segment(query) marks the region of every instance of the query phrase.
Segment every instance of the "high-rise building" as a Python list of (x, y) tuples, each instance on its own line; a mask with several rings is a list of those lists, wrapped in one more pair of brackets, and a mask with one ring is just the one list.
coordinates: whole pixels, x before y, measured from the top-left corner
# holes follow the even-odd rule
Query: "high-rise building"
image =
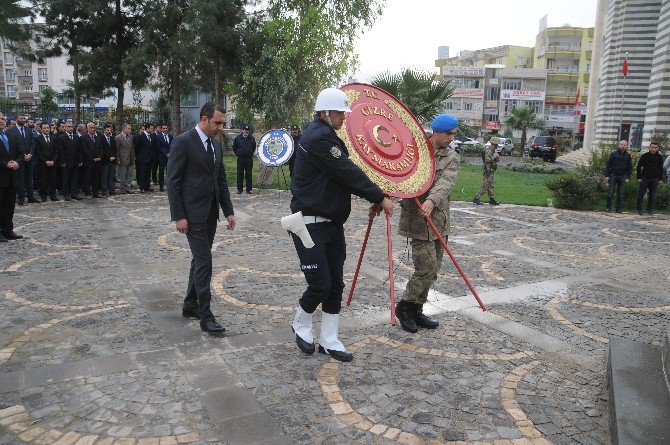
[(557, 27), (547, 27), (547, 15), (540, 22), (540, 27), (536, 42), (533, 67), (537, 69), (545, 69), (547, 73), (547, 79), (545, 109), (545, 117), (548, 133), (579, 139), (583, 138), (585, 114), (589, 92), (589, 75), (591, 68), (594, 28), (583, 28), (567, 26)]
[[(590, 147), (600, 142), (608, 142), (624, 139), (628, 140), (631, 147), (638, 148), (647, 147), (653, 133), (657, 131), (670, 131), (670, 0), (648, 0), (642, 1), (622, 0), (599, 0), (596, 23), (596, 40), (594, 50), (594, 70), (591, 76), (592, 94), (586, 127), (585, 146)], [(623, 60), (627, 58), (627, 76), (623, 72)]]

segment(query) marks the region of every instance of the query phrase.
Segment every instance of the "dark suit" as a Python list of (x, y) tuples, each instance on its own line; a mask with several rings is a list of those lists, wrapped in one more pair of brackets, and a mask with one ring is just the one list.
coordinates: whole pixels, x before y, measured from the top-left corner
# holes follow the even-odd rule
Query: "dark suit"
[(21, 149), (21, 143), (18, 136), (11, 132), (5, 132), (9, 146), (7, 147), (0, 137), (0, 232), (13, 232), (13, 218), (16, 201), (16, 197), (18, 184), (18, 171), (7, 168), (7, 164), (11, 159), (19, 163), (23, 158), (23, 153)]
[(34, 158), (26, 162), (22, 157), (19, 163), (20, 166), (17, 172), (18, 184), (18, 195), (19, 203), (22, 204), (26, 197), (30, 200), (34, 200), (34, 186), (33, 182), (34, 176), (34, 170), (35, 144), (32, 130), (25, 124), (23, 137), (18, 126), (14, 126), (8, 129), (6, 132), (14, 134), (19, 142), (21, 151), (26, 155), (31, 154)]
[(137, 182), (141, 191), (146, 191), (150, 189), (150, 183), (151, 167), (153, 156), (153, 142), (150, 136), (149, 136), (143, 131), (134, 136), (133, 145), (135, 150), (137, 165)]
[(198, 132), (193, 129), (180, 135), (173, 141), (168, 162), (168, 174), (167, 185), (171, 216), (171, 220), (176, 221), (183, 219), (188, 221), (187, 237), (192, 254), (192, 258), (187, 291), (183, 306), (185, 311), (199, 311), (202, 321), (214, 319), (210, 308), (211, 293), (210, 286), (212, 271), (212, 259), (211, 250), (216, 230), (220, 207), (226, 217), (234, 214), (223, 163), (221, 146), (215, 138), (211, 139), (216, 162), (208, 154)]
[(154, 131), (153, 133), (150, 133), (152, 144), (152, 150), (151, 173), (151, 180), (154, 184), (158, 183), (158, 179), (157, 175), (158, 173), (159, 159), (158, 136), (161, 132)]
[[(53, 200), (56, 196), (56, 172), (58, 168), (58, 152), (56, 140), (56, 136), (50, 134), (48, 142), (44, 135), (40, 134), (36, 139), (37, 165), (39, 184), (39, 190), (42, 201), (45, 201), (48, 194)], [(45, 163), (52, 160), (53, 164), (49, 166)]]
[(170, 144), (172, 140), (172, 136), (157, 131), (154, 135), (154, 140), (156, 141), (156, 145), (158, 149), (158, 182), (162, 190), (164, 186), (164, 180), (166, 165), (167, 167), (168, 156), (170, 149)]
[(57, 137), (58, 161), (62, 171), (62, 193), (68, 199), (72, 194), (76, 194), (78, 189), (78, 175), (80, 159), (79, 146), (79, 136), (75, 133), (71, 136), (66, 132)]
[[(115, 189), (114, 180), (118, 156), (118, 152), (115, 139), (110, 133), (109, 140), (103, 133), (100, 138), (101, 148), (101, 188), (104, 195), (108, 195), (110, 193), (115, 194)], [(112, 162), (111, 158), (115, 158)]]
[(101, 144), (100, 139), (102, 135), (98, 133), (91, 135), (87, 133), (79, 138), (81, 158), (83, 161), (85, 176), (83, 186), (84, 192), (86, 196), (99, 196), (101, 165), (100, 160), (96, 161), (94, 160), (101, 157)]

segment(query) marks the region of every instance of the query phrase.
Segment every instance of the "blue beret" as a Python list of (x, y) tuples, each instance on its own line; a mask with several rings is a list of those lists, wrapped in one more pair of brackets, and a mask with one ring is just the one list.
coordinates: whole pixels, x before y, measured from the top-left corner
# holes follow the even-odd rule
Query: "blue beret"
[(458, 125), (458, 120), (455, 116), (448, 114), (440, 114), (434, 118), (431, 124), (431, 129), (436, 132), (445, 132), (454, 130)]

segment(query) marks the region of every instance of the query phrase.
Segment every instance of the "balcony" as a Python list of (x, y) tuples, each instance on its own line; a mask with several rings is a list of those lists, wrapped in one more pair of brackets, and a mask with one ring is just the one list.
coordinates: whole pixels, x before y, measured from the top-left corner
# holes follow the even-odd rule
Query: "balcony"
[(590, 73), (588, 72), (583, 74), (583, 81), (584, 83), (588, 83), (590, 79)]
[(553, 68), (547, 69), (547, 74), (548, 80), (566, 81), (564, 80), (573, 81), (577, 81), (579, 74), (577, 67), (559, 67), (557, 68)]
[[(546, 92), (546, 97), (545, 102), (569, 102), (571, 103), (575, 101), (576, 95), (576, 90), (573, 91), (569, 90), (550, 90)], [(581, 95), (580, 98), (581, 101)]]
[(550, 58), (557, 58), (561, 56), (565, 56), (569, 57), (573, 59), (579, 59), (581, 56), (581, 47), (576, 45), (549, 45), (546, 50), (545, 57)]

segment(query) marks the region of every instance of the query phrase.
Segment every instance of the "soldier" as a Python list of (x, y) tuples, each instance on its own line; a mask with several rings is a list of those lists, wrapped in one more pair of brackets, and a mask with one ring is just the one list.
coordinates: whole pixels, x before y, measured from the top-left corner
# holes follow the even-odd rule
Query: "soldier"
[(412, 256), (415, 269), (400, 300), (396, 306), (396, 315), (403, 329), (415, 334), (419, 327), (434, 329), (439, 326), (439, 322), (431, 319), (423, 313), (423, 306), (427, 300), (428, 291), (437, 278), (437, 272), (440, 268), (444, 251), (439, 240), (428, 226), (424, 216), (429, 214), (444, 240), (448, 240), (449, 228), (450, 194), (455, 184), (459, 166), (456, 153), (449, 145), (454, 138), (459, 121), (453, 115), (444, 114), (436, 116), (431, 125), (433, 131), (430, 141), (435, 151), (436, 163), (435, 179), (430, 189), (418, 199), (423, 203), (420, 210), (411, 198), (402, 200), (399, 234), (411, 238)]
[(478, 205), (482, 205), (480, 198), (486, 189), (489, 199), (489, 205), (499, 205), (494, 196), (494, 177), (498, 162), (499, 162), (499, 155), (496, 150), (500, 142), (499, 137), (492, 137), (490, 140), (490, 148), (484, 152), (482, 156), (483, 160), (483, 166), (484, 170), (482, 183), (472, 202)]

